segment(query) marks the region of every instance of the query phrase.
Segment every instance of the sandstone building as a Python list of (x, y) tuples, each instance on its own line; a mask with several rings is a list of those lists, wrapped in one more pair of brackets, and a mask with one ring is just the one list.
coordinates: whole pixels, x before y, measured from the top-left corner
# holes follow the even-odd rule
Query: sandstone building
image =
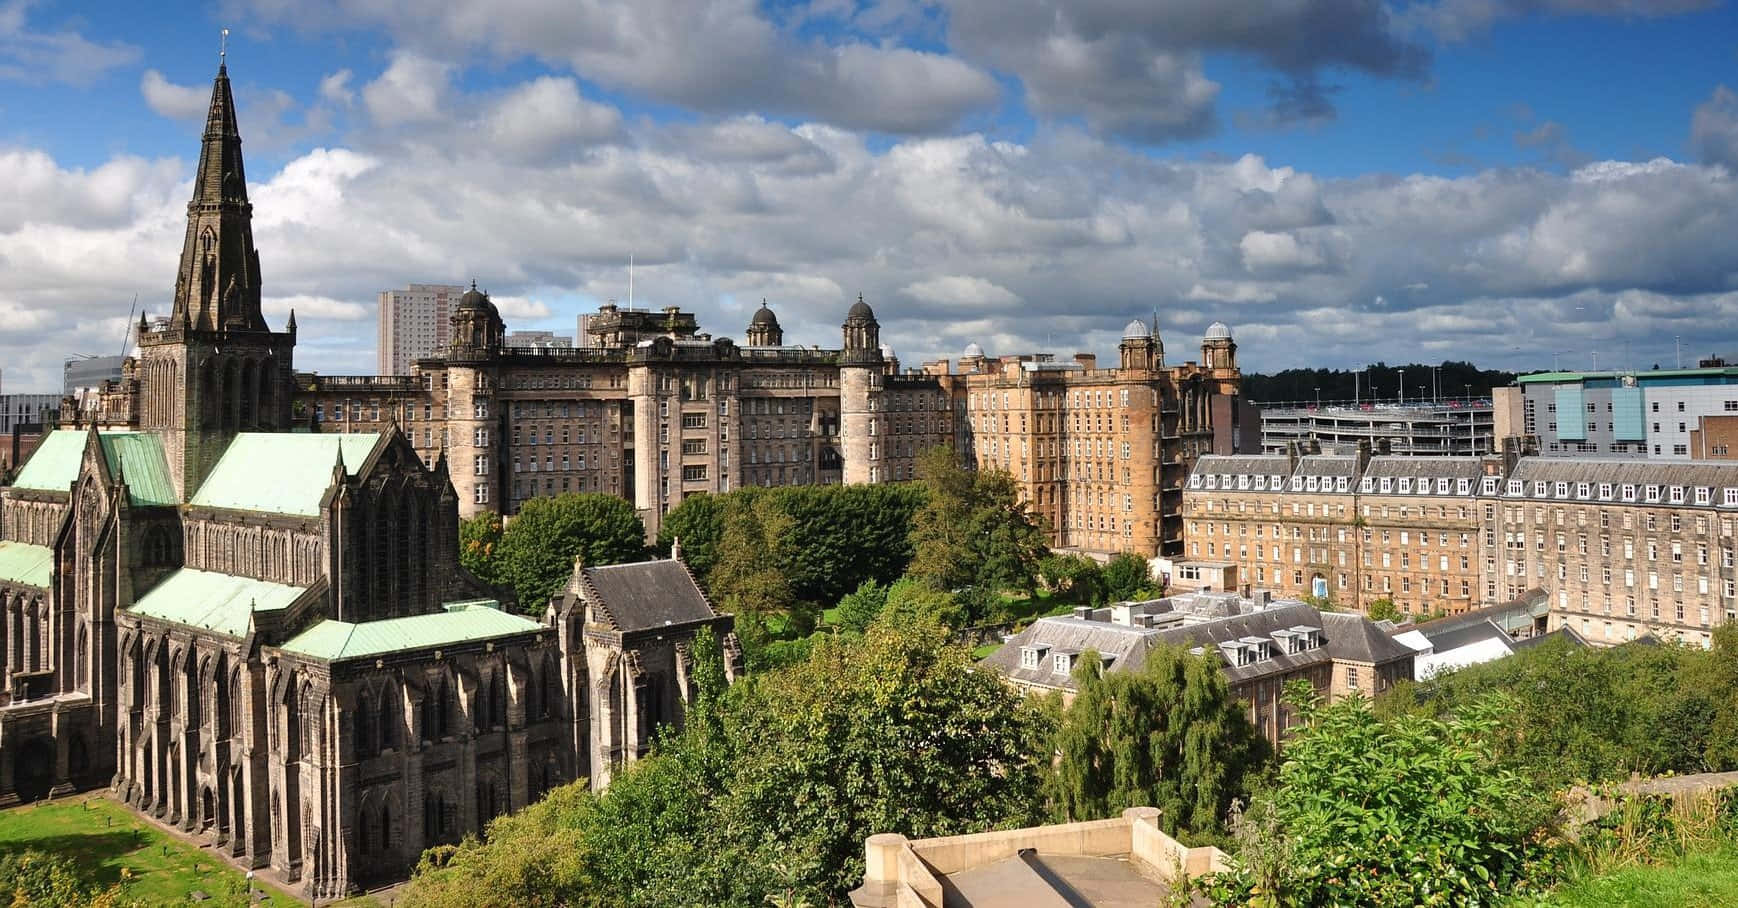
[(1139, 671), (1155, 647), (1174, 646), (1218, 655), (1234, 696), (1246, 702), (1250, 721), (1272, 743), (1279, 745), (1296, 716), (1281, 700), (1285, 683), (1303, 679), (1331, 703), (1357, 691), (1368, 697), (1386, 691), (1396, 680), (1412, 678), (1414, 651), (1391, 637), (1387, 627), (1355, 614), (1323, 611), (1297, 600), (1276, 600), (1265, 590), (1246, 597), (1233, 592), (1201, 592), (1149, 601), (1119, 603), (1107, 608), (1079, 607), (1072, 615), (1039, 618), (980, 663), (1020, 689), (1039, 692), (1059, 691), (1070, 701), (1076, 686), (1072, 673), (1086, 653), (1096, 653), (1106, 671)]
[(1229, 571), (1243, 584), (1272, 588), (1282, 595), (1319, 597), (1361, 611), (1378, 599), (1391, 598), (1403, 613), (1454, 613), (1544, 590), (1550, 604), (1550, 629), (1570, 627), (1592, 644), (1615, 644), (1650, 634), (1705, 645), (1716, 625), (1738, 618), (1738, 570), (1734, 569), (1734, 519), (1738, 517), (1738, 463), (1717, 461), (1670, 462), (1546, 457), (1431, 458), (1373, 456), (1363, 449), (1344, 455), (1201, 457), (1192, 473), (1183, 499), (1188, 551), (1177, 572)]
[(846, 313), (838, 349), (787, 344), (774, 312), (764, 305), (752, 316), (742, 344), (702, 333), (694, 316), (675, 307), (656, 312), (605, 305), (585, 322), (593, 342), (568, 350), (507, 345), (505, 325), (485, 293), (472, 288), (454, 308), (451, 346), (441, 356), (419, 360), (407, 378), (297, 375), (296, 415), (324, 432), (374, 431), (396, 423), (429, 464), (446, 452), (464, 516), (487, 508), (511, 514), (527, 499), (573, 491), (607, 492), (632, 500), (651, 530), (684, 497), (753, 485), (898, 482), (912, 479), (919, 453), (949, 444), (970, 463), (1009, 470), (1033, 510), (1050, 522), (1054, 545), (1096, 552), (1180, 553), (1182, 486), (1194, 457), (1234, 445), (1238, 373), (1230, 329), (1215, 323), (1202, 343), (1200, 361), (1168, 366), (1155, 327), (1136, 320), (1126, 327), (1116, 368), (1100, 368), (1089, 354), (1062, 363), (1045, 354), (990, 357), (971, 344), (955, 367), (945, 360), (902, 371), (870, 306), (860, 298)]
[(444, 456), (426, 460), (397, 427), (325, 433), (292, 432), (294, 322), (274, 332), (259, 311), (261, 278), (229, 81), (220, 66), (206, 126), (170, 317), (140, 324), (139, 353), (88, 414), (92, 423), (47, 434), (0, 499), (0, 803), (102, 784), (141, 812), (193, 835), (247, 867), (270, 867), (318, 900), (405, 875), (427, 845), (454, 841), (559, 783), (588, 777), (603, 785), (615, 765), (642, 756), (659, 723), (679, 723), (692, 692), (691, 641), (705, 627), (725, 643), (728, 677), (738, 671), (730, 618), (716, 614), (680, 561), (576, 569), (567, 589), (537, 621), (511, 613), (457, 563), (458, 496)]

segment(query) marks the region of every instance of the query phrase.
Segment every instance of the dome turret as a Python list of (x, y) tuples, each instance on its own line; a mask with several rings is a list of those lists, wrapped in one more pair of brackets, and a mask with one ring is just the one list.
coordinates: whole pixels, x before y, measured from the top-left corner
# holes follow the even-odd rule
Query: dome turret
[(1225, 323), (1221, 321), (1215, 321), (1208, 328), (1204, 336), (1204, 340), (1228, 340), (1232, 339), (1232, 335), (1230, 327)]
[(1138, 318), (1128, 323), (1124, 330), (1123, 339), (1143, 339), (1150, 338), (1152, 335), (1150, 328)]

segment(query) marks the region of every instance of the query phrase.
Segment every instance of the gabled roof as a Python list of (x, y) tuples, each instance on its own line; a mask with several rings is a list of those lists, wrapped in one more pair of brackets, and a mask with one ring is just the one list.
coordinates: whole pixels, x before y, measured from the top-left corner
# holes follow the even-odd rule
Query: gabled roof
[(0, 540), (0, 581), (15, 583), (47, 589), (51, 583), (53, 552), (48, 547), (9, 540)]
[(331, 662), (371, 657), (406, 651), (430, 649), (540, 631), (544, 627), (537, 622), (501, 611), (495, 599), (447, 603), (443, 612), (358, 623), (329, 620), (321, 621), (282, 645), (283, 650)]
[(221, 573), (182, 568), (170, 575), (131, 606), (128, 612), (239, 637), (247, 634), (251, 613), (286, 610), (307, 592), (307, 588), (276, 583)]
[(1398, 642), (1363, 615), (1337, 612), (1321, 612), (1320, 616), (1330, 655), (1336, 660), (1353, 661), (1379, 665), (1412, 655), (1414, 651), (1410, 647)]
[(706, 622), (718, 616), (683, 564), (675, 559), (581, 568), (587, 598), (597, 615), (617, 630), (626, 633), (663, 627)]
[[(1077, 653), (1092, 650), (1111, 660), (1107, 668), (1112, 671), (1137, 670), (1144, 662), (1147, 652), (1151, 649), (1155, 632), (1149, 629), (1115, 624), (1107, 621), (1090, 621), (1068, 616), (1052, 616), (1038, 619), (979, 663), (994, 669), (1005, 677), (1028, 684), (1073, 690), (1075, 686), (1070, 675), (1055, 673), (1050, 656), (1058, 652)], [(1025, 668), (1021, 661), (1021, 650), (1028, 647), (1039, 647), (1045, 651), (1037, 668)]]
[[(179, 505), (160, 438), (152, 433), (125, 431), (99, 431), (98, 435), (110, 477), (126, 481), (130, 503), (136, 506), (172, 506)], [(69, 491), (79, 474), (89, 430), (63, 429), (49, 432), (23, 467), (13, 487), (45, 491)]]
[(322, 497), (332, 483), (333, 469), (341, 450), (348, 475), (356, 476), (385, 433), (244, 433), (237, 435), (189, 504), (197, 506), (296, 516), (319, 516)]

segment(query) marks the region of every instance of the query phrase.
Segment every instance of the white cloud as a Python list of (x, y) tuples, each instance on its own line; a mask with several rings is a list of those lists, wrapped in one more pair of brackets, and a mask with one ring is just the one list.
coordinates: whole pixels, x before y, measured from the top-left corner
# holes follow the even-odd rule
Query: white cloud
[(409, 52), (394, 53), (390, 66), (379, 76), (361, 89), (364, 104), (376, 122), (385, 125), (424, 123), (440, 119), (443, 114), (443, 101), (448, 91), (452, 65)]
[(484, 134), (503, 152), (518, 159), (539, 159), (560, 148), (584, 145), (612, 138), (620, 128), (621, 118), (615, 108), (583, 99), (574, 79), (544, 76), (519, 86), (500, 98), (486, 114)]
[(950, 306), (1009, 306), (1020, 302), (1020, 297), (1006, 288), (985, 279), (973, 276), (947, 275), (907, 284), (902, 291), (920, 301)]
[(323, 77), (319, 84), (318, 91), (320, 98), (329, 103), (346, 108), (354, 104), (355, 94), (349, 86), (353, 75), (350, 69), (342, 68)]
[(194, 120), (202, 117), (208, 112), (211, 90), (203, 86), (184, 86), (169, 82), (157, 69), (147, 69), (141, 79), (140, 88), (147, 105), (157, 114), (173, 119)]
[(352, 322), (370, 318), (373, 314), (373, 307), (326, 297), (302, 294), (283, 297), (267, 296), (262, 298), (261, 307), (263, 314), (286, 320), (290, 313), (295, 313), (299, 323), (309, 319)]
[(1723, 165), (1738, 174), (1738, 94), (1723, 84), (1716, 87), (1712, 95), (1694, 110), (1691, 129), (1691, 144), (1701, 161)]
[(123, 42), (92, 42), (73, 29), (63, 28), (56, 30), (32, 28), (27, 20), (35, 0), (6, 0), (0, 3), (0, 79), (26, 83), (63, 82), (78, 85), (89, 84), (111, 70), (137, 61), (142, 54), (137, 47)]

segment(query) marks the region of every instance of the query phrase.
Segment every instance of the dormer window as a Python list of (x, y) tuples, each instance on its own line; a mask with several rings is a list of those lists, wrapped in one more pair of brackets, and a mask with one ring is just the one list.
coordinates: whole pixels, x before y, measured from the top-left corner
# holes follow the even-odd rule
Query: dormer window
[(1576, 497), (1579, 499), (1586, 499), (1590, 497), (1592, 488), (1591, 483), (1585, 482), (1579, 482), (1576, 487)]
[(1342, 476), (1337, 478), (1336, 483), (1336, 491), (1341, 492), (1346, 492), (1349, 487), (1349, 477)]
[(1553, 495), (1557, 498), (1567, 498), (1569, 493), (1569, 483), (1562, 481), (1554, 482)]
[(1276, 491), (1281, 489), (1283, 485), (1283, 477), (1277, 474), (1270, 477), (1270, 488)]
[(1392, 491), (1393, 485), (1393, 480), (1389, 477), (1382, 477), (1379, 481), (1379, 488), (1381, 493), (1388, 493)]
[[(1446, 477), (1437, 479), (1436, 484), (1436, 490), (1437, 494), (1448, 494), (1449, 490), (1449, 481)], [(1461, 480), (1463, 486), (1465, 481)]]
[(1233, 488), (1233, 482), (1230, 474), (1222, 474), (1220, 477), (1220, 487), (1228, 490)]
[(1524, 483), (1519, 480), (1510, 480), (1507, 485), (1507, 494), (1517, 496), (1524, 494)]
[(1254, 477), (1253, 486), (1255, 490), (1265, 490), (1267, 486), (1266, 483), (1266, 475), (1258, 475)]
[(1398, 491), (1403, 494), (1408, 494), (1412, 492), (1412, 482), (1411, 478), (1404, 477), (1399, 479)]
[(1738, 506), (1738, 487), (1726, 487), (1723, 492), (1723, 502), (1725, 506)]
[(1038, 669), (1042, 663), (1044, 656), (1051, 647), (1045, 645), (1026, 645), (1021, 648), (1021, 667), (1028, 669)]
[(1711, 488), (1707, 487), (1696, 487), (1695, 492), (1695, 504), (1700, 505), (1707, 505), (1711, 503)]
[(1645, 487), (1645, 500), (1648, 502), (1659, 502), (1661, 495), (1661, 486), (1654, 484), (1647, 484)]
[(1306, 478), (1306, 490), (1311, 492), (1318, 491), (1319, 477), (1311, 476)]
[(1602, 500), (1610, 500), (1613, 495), (1614, 486), (1610, 483), (1599, 483), (1598, 497)]
[(1190, 488), (1200, 488), (1202, 484), (1202, 476), (1198, 474), (1190, 476), (1189, 483)]
[(1074, 654), (1068, 653), (1057, 653), (1052, 658), (1052, 670), (1054, 674), (1067, 675), (1072, 671), (1074, 658)]
[(1677, 504), (1685, 503), (1685, 487), (1673, 485), (1669, 489), (1669, 499), (1670, 503)]
[(1299, 476), (1292, 476), (1290, 487), (1294, 491), (1300, 491), (1303, 487), (1303, 477)]
[(1373, 478), (1366, 477), (1360, 480), (1360, 491), (1364, 493), (1368, 493), (1373, 491), (1374, 483)]
[(1636, 500), (1637, 488), (1635, 484), (1623, 484), (1621, 487), (1621, 500), (1628, 502), (1632, 502)]
[(1471, 491), (1471, 481), (1463, 478), (1456, 481), (1456, 494), (1461, 495), (1468, 495)]
[(1549, 484), (1543, 481), (1535, 481), (1533, 485), (1533, 497), (1540, 498), (1547, 497)]
[(1247, 474), (1239, 474), (1237, 481), (1237, 487), (1241, 490), (1246, 490), (1250, 488), (1250, 481), (1251, 477)]

